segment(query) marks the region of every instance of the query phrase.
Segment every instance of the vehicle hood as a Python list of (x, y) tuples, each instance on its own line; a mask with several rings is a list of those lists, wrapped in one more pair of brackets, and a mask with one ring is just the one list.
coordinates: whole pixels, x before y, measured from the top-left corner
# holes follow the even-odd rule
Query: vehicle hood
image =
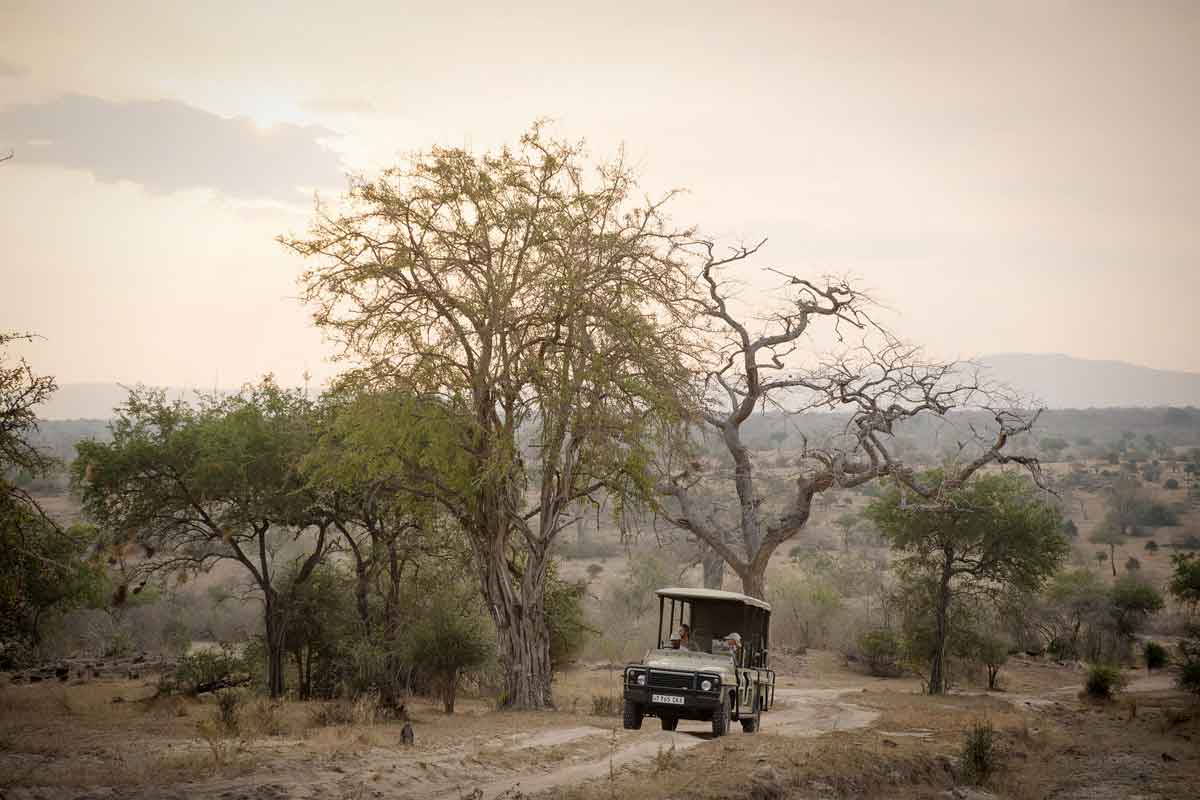
[(731, 656), (670, 649), (656, 649), (648, 652), (642, 662), (648, 667), (692, 671), (704, 671), (720, 673), (725, 676), (732, 676), (734, 672), (734, 664)]

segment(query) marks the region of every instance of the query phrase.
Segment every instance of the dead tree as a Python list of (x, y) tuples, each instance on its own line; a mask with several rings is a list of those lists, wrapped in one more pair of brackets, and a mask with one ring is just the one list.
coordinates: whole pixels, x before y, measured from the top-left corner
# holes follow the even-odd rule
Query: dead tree
[[(717, 553), (741, 579), (744, 593), (763, 598), (767, 563), (778, 547), (801, 531), (809, 520), (815, 496), (830, 489), (855, 487), (883, 477), (895, 478), (922, 503), (940, 503), (946, 493), (989, 464), (1020, 463), (1040, 479), (1037, 460), (1004, 452), (1012, 436), (1030, 430), (1038, 415), (1017, 410), (1007, 395), (982, 385), (977, 375), (967, 376), (961, 364), (924, 361), (918, 349), (895, 340), (870, 317), (871, 300), (846, 280), (813, 281), (783, 273), (789, 295), (785, 309), (767, 320), (762, 333), (752, 333), (750, 323), (730, 309), (730, 292), (720, 270), (754, 256), (764, 242), (719, 259), (711, 242), (698, 242), (706, 296), (697, 302), (697, 315), (709, 322), (705, 332), (717, 342), (710, 367), (699, 376), (702, 409), (698, 422), (718, 435), (733, 460), (732, 481), (738, 503), (723, 518), (710, 512), (700, 484), (706, 478), (699, 463), (689, 457), (683, 469), (666, 466), (658, 486), (667, 519)], [(755, 467), (741, 428), (755, 413), (769, 407), (795, 415), (818, 411), (844, 411), (850, 415), (842, 433), (818, 447), (805, 442), (792, 483), (794, 488), (782, 512), (769, 519), (756, 486)], [(935, 484), (923, 478), (897, 454), (892, 437), (897, 424), (920, 415), (943, 417), (964, 407), (990, 410), (996, 428), (985, 431), (972, 430)], [(818, 320), (829, 323), (843, 350), (804, 367), (794, 363), (802, 338)], [(861, 335), (862, 342), (850, 347), (845, 338), (847, 334)]]

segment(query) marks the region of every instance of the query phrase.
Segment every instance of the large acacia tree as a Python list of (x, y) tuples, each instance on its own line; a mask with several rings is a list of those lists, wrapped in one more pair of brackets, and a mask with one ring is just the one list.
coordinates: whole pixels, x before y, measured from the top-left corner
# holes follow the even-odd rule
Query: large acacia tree
[(127, 573), (143, 582), (155, 574), (185, 576), (223, 562), (234, 562), (243, 568), (263, 601), (269, 691), (274, 698), (283, 694), (286, 633), (290, 604), (279, 588), (286, 583), (292, 592), (302, 587), (332, 545), (333, 510), (325, 497), (314, 491), (301, 468), (317, 431), (314, 404), (298, 392), (286, 391), (268, 379), (233, 396), (212, 398), (196, 406), (166, 400), (162, 392), (134, 390), (111, 424), (112, 442), (80, 441), (72, 479), (81, 493), (85, 513), (112, 536), (113, 553), (129, 555)]
[[(699, 428), (707, 435), (715, 435), (731, 457), (734, 501), (726, 506), (717, 500), (725, 474), (716, 476), (688, 452), (665, 467), (658, 487), (667, 519), (699, 540), (737, 574), (747, 595), (764, 597), (767, 564), (778, 547), (801, 531), (809, 521), (815, 496), (832, 489), (854, 487), (890, 475), (923, 501), (934, 505), (987, 464), (1021, 463), (1037, 474), (1037, 460), (1005, 452), (1011, 437), (1029, 430), (1038, 416), (1013, 408), (1003, 393), (988, 389), (959, 364), (926, 361), (918, 349), (896, 340), (871, 317), (871, 299), (850, 282), (837, 279), (813, 280), (782, 273), (784, 298), (770, 309), (740, 310), (725, 271), (752, 258), (764, 243), (719, 255), (713, 242), (699, 241), (689, 246), (698, 257), (702, 291), (687, 303), (709, 338), (709, 358), (696, 374), (703, 405)], [(843, 432), (822, 442), (804, 442), (783, 506), (770, 515), (751, 449), (743, 440), (743, 426), (766, 410), (776, 410), (794, 419), (807, 413), (837, 411), (846, 415)], [(905, 421), (924, 416), (944, 418), (964, 407), (990, 408), (994, 423), (988, 430), (969, 430), (955, 457), (937, 477), (921, 476), (899, 456), (893, 434)], [(823, 335), (837, 342), (829, 353), (816, 351), (813, 341)], [(706, 563), (706, 581), (720, 582), (721, 574)]]
[[(933, 627), (930, 648), (929, 694), (942, 694), (945, 687), (945, 665), (953, 599), (964, 593), (995, 593), (1011, 590), (1034, 592), (1057, 570), (1070, 549), (1061, 529), (1061, 514), (1055, 506), (1040, 500), (1035, 487), (1023, 476), (1012, 472), (981, 475), (947, 493), (936, 506), (908, 503), (903, 485), (895, 482), (889, 490), (871, 504), (867, 512), (900, 555), (899, 572), (916, 594), (923, 594), (930, 600)], [(924, 477), (932, 484), (942, 480), (936, 472)]]
[(688, 374), (681, 356), (690, 351), (690, 326), (676, 300), (689, 292), (690, 280), (682, 246), (689, 232), (673, 230), (662, 215), (662, 202), (639, 199), (632, 173), (620, 162), (590, 166), (581, 146), (552, 140), (537, 125), (515, 146), (479, 156), (459, 149), (434, 149), (373, 180), (354, 183), (343, 214), (320, 211), (309, 235), (281, 240), (315, 264), (302, 278), (317, 324), (342, 341), (356, 381), (421, 397), (439, 431), (441, 458), (409, 458), (402, 476), (408, 492), (439, 502), (471, 542), (482, 592), (496, 627), (508, 707), (539, 708), (551, 704), (551, 660), (544, 597), (551, 545), (582, 500), (604, 492), (619, 508), (653, 495), (647, 468), (663, 418), (678, 418)]

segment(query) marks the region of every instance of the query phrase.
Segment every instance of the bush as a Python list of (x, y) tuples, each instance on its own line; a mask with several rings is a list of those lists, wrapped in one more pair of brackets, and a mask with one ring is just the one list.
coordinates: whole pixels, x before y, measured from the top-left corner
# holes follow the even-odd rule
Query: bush
[(1178, 679), (1178, 685), (1180, 689), (1200, 696), (1200, 660), (1195, 660), (1186, 662), (1182, 665)]
[(619, 697), (610, 694), (608, 695), (592, 695), (592, 707), (591, 714), (595, 716), (612, 717), (621, 715), (623, 710), (623, 699)]
[(439, 606), (414, 626), (410, 643), (412, 661), (432, 678), (440, 696), (446, 713), (453, 713), (459, 684), (463, 673), (483, 666), (492, 655), (491, 638), (482, 619), (477, 614)]
[(1150, 641), (1145, 643), (1143, 649), (1143, 653), (1147, 669), (1150, 670), (1160, 669), (1166, 666), (1168, 661), (1168, 654), (1166, 648), (1157, 642)]
[(1164, 484), (1164, 488), (1171, 490), (1176, 490), (1180, 488), (1179, 481), (1173, 478), (1171, 478), (1166, 480)]
[(231, 686), (249, 679), (249, 671), (245, 659), (237, 653), (231, 645), (223, 644), (219, 648), (201, 650), (181, 657), (177, 665), (173, 678), (162, 683), (159, 688), (164, 691), (176, 691), (186, 694), (193, 695), (199, 692), (223, 686)]
[(977, 785), (984, 783), (995, 770), (998, 753), (996, 745), (995, 731), (989, 722), (975, 724), (967, 734), (961, 757), (962, 777), (969, 782)]
[(858, 647), (871, 675), (883, 677), (895, 677), (901, 674), (900, 662), (901, 648), (898, 637), (889, 629), (881, 628), (866, 632), (858, 638)]
[(1126, 685), (1126, 679), (1119, 667), (1103, 665), (1092, 665), (1088, 671), (1085, 683), (1085, 690), (1087, 695), (1095, 699), (1111, 699)]
[(239, 731), (240, 713), (243, 700), (241, 692), (230, 690), (226, 690), (217, 694), (217, 706), (214, 720), (220, 731), (229, 736), (235, 736)]

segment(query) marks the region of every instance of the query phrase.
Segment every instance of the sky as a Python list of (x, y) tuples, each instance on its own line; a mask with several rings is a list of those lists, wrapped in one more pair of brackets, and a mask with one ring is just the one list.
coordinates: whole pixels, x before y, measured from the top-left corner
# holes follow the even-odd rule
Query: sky
[[(0, 329), (37, 332), (26, 357), (60, 382), (115, 381), (184, 386), (233, 386), (271, 371), (290, 384), (307, 372), (320, 382), (340, 368), (297, 296), (302, 262), (275, 242), (276, 235), (305, 231), (316, 197), (336, 203), (350, 173), (370, 175), (434, 144), (489, 149), (515, 140), (536, 118), (550, 118), (562, 138), (585, 138), (598, 159), (624, 148), (650, 194), (683, 187), (671, 217), (730, 244), (768, 237), (758, 264), (804, 275), (847, 274), (872, 291), (890, 328), (943, 359), (1002, 352), (1052, 352), (1200, 373), (1200, 90), (1200, 4), (1187, 2), (631, 3), (189, 2), (0, 1), (0, 152), (15, 155), (0, 166)], [(767, 308), (779, 281), (747, 271), (741, 297), (750, 306)]]

